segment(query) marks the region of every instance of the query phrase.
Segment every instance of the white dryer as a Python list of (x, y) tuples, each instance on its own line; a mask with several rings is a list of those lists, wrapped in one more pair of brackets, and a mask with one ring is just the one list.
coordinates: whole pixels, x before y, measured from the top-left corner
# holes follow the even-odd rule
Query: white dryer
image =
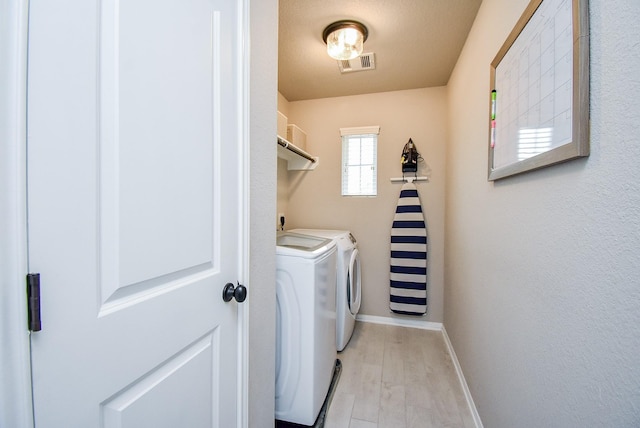
[(348, 343), (352, 335), (355, 325), (356, 316), (359, 311), (361, 302), (361, 276), (360, 257), (356, 240), (350, 231), (340, 230), (306, 229), (294, 229), (290, 232), (301, 234), (333, 239), (337, 246), (337, 263), (336, 328), (336, 347), (338, 351), (342, 351)]
[(275, 416), (277, 420), (313, 426), (328, 394), (336, 362), (335, 336), (336, 260), (336, 243), (331, 239), (281, 232), (277, 235), (276, 258), (276, 363)]

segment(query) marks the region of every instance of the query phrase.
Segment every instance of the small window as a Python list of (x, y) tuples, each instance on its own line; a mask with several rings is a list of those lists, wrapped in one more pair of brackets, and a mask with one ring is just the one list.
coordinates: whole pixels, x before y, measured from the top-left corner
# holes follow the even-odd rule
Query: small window
[(379, 132), (379, 126), (373, 127), (341, 128), (342, 142), (342, 196), (377, 196), (377, 139)]

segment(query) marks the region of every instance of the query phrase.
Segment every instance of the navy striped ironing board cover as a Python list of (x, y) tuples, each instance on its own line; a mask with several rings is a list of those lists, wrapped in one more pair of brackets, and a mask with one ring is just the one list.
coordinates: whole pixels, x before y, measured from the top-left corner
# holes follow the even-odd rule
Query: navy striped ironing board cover
[(396, 313), (412, 315), (424, 315), (427, 310), (427, 232), (421, 205), (416, 186), (412, 183), (405, 183), (402, 188), (396, 209), (391, 234), (390, 283), (390, 309)]

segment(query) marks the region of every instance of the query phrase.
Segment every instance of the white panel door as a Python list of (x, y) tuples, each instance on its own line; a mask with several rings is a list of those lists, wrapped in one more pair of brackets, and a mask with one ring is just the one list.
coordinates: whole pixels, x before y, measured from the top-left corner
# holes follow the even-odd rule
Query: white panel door
[(240, 274), (240, 153), (241, 123), (240, 8), (235, 0), (31, 0), (30, 5), (28, 92), (28, 192), (29, 270), (41, 274), (42, 330), (31, 334), (35, 427), (155, 427), (235, 427), (237, 422), (238, 303), (222, 301), (222, 289), (227, 282), (235, 283)]

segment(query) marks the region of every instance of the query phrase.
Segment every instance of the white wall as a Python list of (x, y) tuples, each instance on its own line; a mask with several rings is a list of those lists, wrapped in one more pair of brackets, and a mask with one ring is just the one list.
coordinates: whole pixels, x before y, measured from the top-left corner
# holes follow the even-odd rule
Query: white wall
[(492, 183), (486, 180), (489, 80), (489, 65), (529, 0), (484, 0), (449, 85), (449, 141), (447, 163), (445, 326), (456, 351), (484, 425), (491, 428), (530, 427), (640, 427), (640, 43), (640, 3), (635, 0), (591, 0), (591, 157)]
[(250, 98), (250, 238), (250, 266), (247, 302), (250, 308), (249, 335), (249, 428), (274, 427), (275, 391), (275, 248), (275, 231), (272, 214), (276, 208), (276, 145), (277, 65), (277, 43), (278, 0), (250, 0), (251, 53)]
[[(288, 172), (289, 190), (287, 228), (299, 227), (350, 230), (358, 240), (361, 258), (363, 288), (361, 314), (388, 317), (397, 317), (389, 312), (389, 236), (396, 205), (402, 183), (390, 183), (389, 178), (402, 176), (400, 160), (403, 147), (411, 137), (426, 161), (420, 165), (419, 175), (429, 175), (431, 181), (417, 183), (426, 217), (429, 236), (428, 287), (428, 316), (419, 319), (435, 322), (443, 322), (444, 209), (446, 88), (434, 88), (292, 102), (288, 104), (288, 122), (296, 124), (307, 133), (307, 151), (320, 159), (319, 165), (314, 171)], [(339, 127), (381, 125), (378, 141), (378, 197), (341, 197), (341, 140)]]

